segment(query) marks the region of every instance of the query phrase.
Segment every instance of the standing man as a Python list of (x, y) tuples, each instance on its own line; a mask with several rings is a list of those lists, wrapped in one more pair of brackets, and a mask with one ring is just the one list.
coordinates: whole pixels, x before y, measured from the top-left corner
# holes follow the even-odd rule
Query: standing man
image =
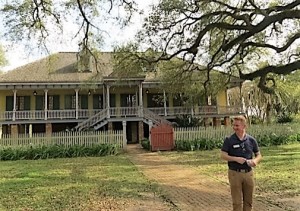
[[(253, 201), (254, 187), (255, 186), (253, 173), (252, 168), (256, 166), (262, 159), (256, 139), (246, 133), (246, 118), (243, 116), (236, 116), (233, 121), (233, 129), (235, 133), (230, 136), (225, 138), (221, 151), (221, 158), (228, 161), (228, 177), (230, 185), (233, 207), (233, 211), (248, 211), (252, 210), (253, 205)], [(256, 156), (253, 159), (253, 153)]]

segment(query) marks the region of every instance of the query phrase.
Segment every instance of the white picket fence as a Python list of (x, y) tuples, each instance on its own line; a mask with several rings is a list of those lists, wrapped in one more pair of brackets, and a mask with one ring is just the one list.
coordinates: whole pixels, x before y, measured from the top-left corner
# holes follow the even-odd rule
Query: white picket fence
[(3, 134), (0, 140), (0, 147), (11, 147), (26, 146), (49, 145), (54, 145), (56, 144), (68, 146), (80, 145), (89, 146), (96, 144), (114, 144), (121, 148), (124, 148), (126, 144), (125, 140), (123, 140), (123, 131), (94, 131), (92, 132), (64, 132), (54, 133), (50, 136), (46, 136), (46, 134), (32, 134), (32, 136), (26, 135), (19, 135), (17, 138), (10, 135), (5, 135)]
[[(2, 137), (0, 139), (0, 147), (36, 146), (37, 145), (53, 145), (57, 144), (66, 146), (81, 145), (90, 146), (94, 144), (114, 144), (121, 148), (125, 149), (127, 144), (124, 136), (123, 131), (94, 131), (90, 132), (64, 132), (54, 133), (50, 136), (46, 136), (46, 134), (32, 134), (32, 136), (26, 135), (19, 135), (17, 138), (10, 135), (2, 134)], [(174, 132), (175, 140), (181, 141), (200, 139), (200, 138), (209, 139), (223, 139), (227, 136), (231, 135), (233, 131), (231, 127), (207, 127), (181, 128), (175, 127)], [(288, 135), (300, 133), (300, 128), (299, 124), (294, 124), (280, 125), (254, 125), (248, 128), (247, 127), (247, 132), (253, 136), (256, 137), (263, 135), (268, 135), (272, 134), (281, 135)]]
[[(223, 139), (227, 136), (231, 135), (233, 133), (233, 129), (230, 127), (200, 127), (188, 128), (184, 128), (176, 127), (178, 128), (174, 128), (175, 140), (183, 140), (181, 141), (200, 139), (200, 138), (209, 139), (213, 138), (214, 139)], [(246, 132), (255, 137), (261, 137), (262, 135), (266, 135), (275, 134), (279, 136), (280, 135), (290, 135), (300, 133), (300, 125), (298, 124), (278, 124), (274, 125), (253, 125), (248, 127)]]

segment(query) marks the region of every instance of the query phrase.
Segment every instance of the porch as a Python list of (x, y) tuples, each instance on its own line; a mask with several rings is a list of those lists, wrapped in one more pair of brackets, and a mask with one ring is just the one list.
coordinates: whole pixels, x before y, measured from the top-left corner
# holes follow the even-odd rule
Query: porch
[[(45, 121), (49, 122), (54, 121), (64, 121), (69, 120), (79, 122), (81, 122), (92, 117), (101, 112), (105, 112), (106, 118), (110, 119), (117, 118), (125, 118), (143, 117), (143, 107), (110, 107), (112, 108), (100, 109), (81, 109), (59, 110), (40, 110), (10, 111), (0, 112), (0, 118), (1, 124), (12, 124), (28, 122), (32, 122), (39, 121), (37, 122)], [(180, 115), (189, 115), (197, 117), (221, 117), (237, 115), (242, 113), (242, 110), (240, 106), (199, 106), (195, 107), (166, 107), (144, 108), (156, 114), (157, 115), (167, 119), (173, 119)]]

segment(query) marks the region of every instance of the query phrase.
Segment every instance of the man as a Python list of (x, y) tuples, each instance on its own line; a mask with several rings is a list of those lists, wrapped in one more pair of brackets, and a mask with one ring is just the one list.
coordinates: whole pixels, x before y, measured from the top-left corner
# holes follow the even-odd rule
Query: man
[[(233, 121), (233, 129), (235, 133), (229, 137), (225, 138), (221, 151), (221, 158), (228, 161), (228, 177), (230, 185), (233, 207), (233, 211), (248, 211), (252, 210), (253, 203), (254, 185), (254, 178), (252, 168), (256, 166), (262, 159), (256, 139), (246, 133), (246, 118), (243, 116), (236, 116)], [(256, 156), (253, 159), (253, 153)]]

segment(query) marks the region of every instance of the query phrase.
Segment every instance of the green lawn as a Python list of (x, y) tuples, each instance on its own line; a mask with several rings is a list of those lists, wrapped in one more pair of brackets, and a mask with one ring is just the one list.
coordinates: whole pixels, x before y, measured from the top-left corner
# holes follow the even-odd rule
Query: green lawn
[[(0, 162), (0, 210), (105, 210), (120, 210), (125, 206), (135, 205), (137, 201), (148, 201), (152, 200), (151, 196), (161, 196), (161, 193), (157, 186), (147, 180), (127, 158), (123, 155), (101, 157), (37, 160), (5, 161)], [(300, 144), (289, 145), (265, 148), (261, 148), (263, 159), (262, 163), (256, 168), (257, 194), (270, 197), (274, 194), (284, 197), (292, 196), (300, 194)], [(188, 165), (196, 169), (202, 174), (206, 174), (219, 180), (227, 184), (227, 166), (226, 162), (220, 159), (220, 150), (213, 150), (211, 151), (177, 152), (166, 152), (161, 154), (168, 157), (178, 164)]]
[[(300, 143), (295, 144), (260, 148), (263, 156), (263, 159), (259, 166), (255, 169), (257, 188), (256, 194), (260, 195), (267, 195), (278, 194), (282, 197), (288, 197), (298, 195), (300, 194)], [(163, 153), (174, 161), (184, 165), (190, 165), (197, 168), (201, 174), (206, 174), (219, 180), (227, 184), (227, 163), (220, 159), (220, 150), (214, 150), (210, 151), (179, 152), (175, 153), (173, 152)]]
[(144, 178), (142, 174), (137, 171), (136, 167), (131, 164), (123, 155), (118, 156), (97, 157), (85, 158), (59, 159), (21, 161), (10, 161), (0, 162), (0, 184), (1, 188), (0, 195), (0, 210), (99, 210), (103, 209), (108, 210), (118, 210), (125, 205), (131, 203), (133, 199), (147, 200), (147, 196), (152, 195), (157, 191), (157, 187), (152, 184)]

